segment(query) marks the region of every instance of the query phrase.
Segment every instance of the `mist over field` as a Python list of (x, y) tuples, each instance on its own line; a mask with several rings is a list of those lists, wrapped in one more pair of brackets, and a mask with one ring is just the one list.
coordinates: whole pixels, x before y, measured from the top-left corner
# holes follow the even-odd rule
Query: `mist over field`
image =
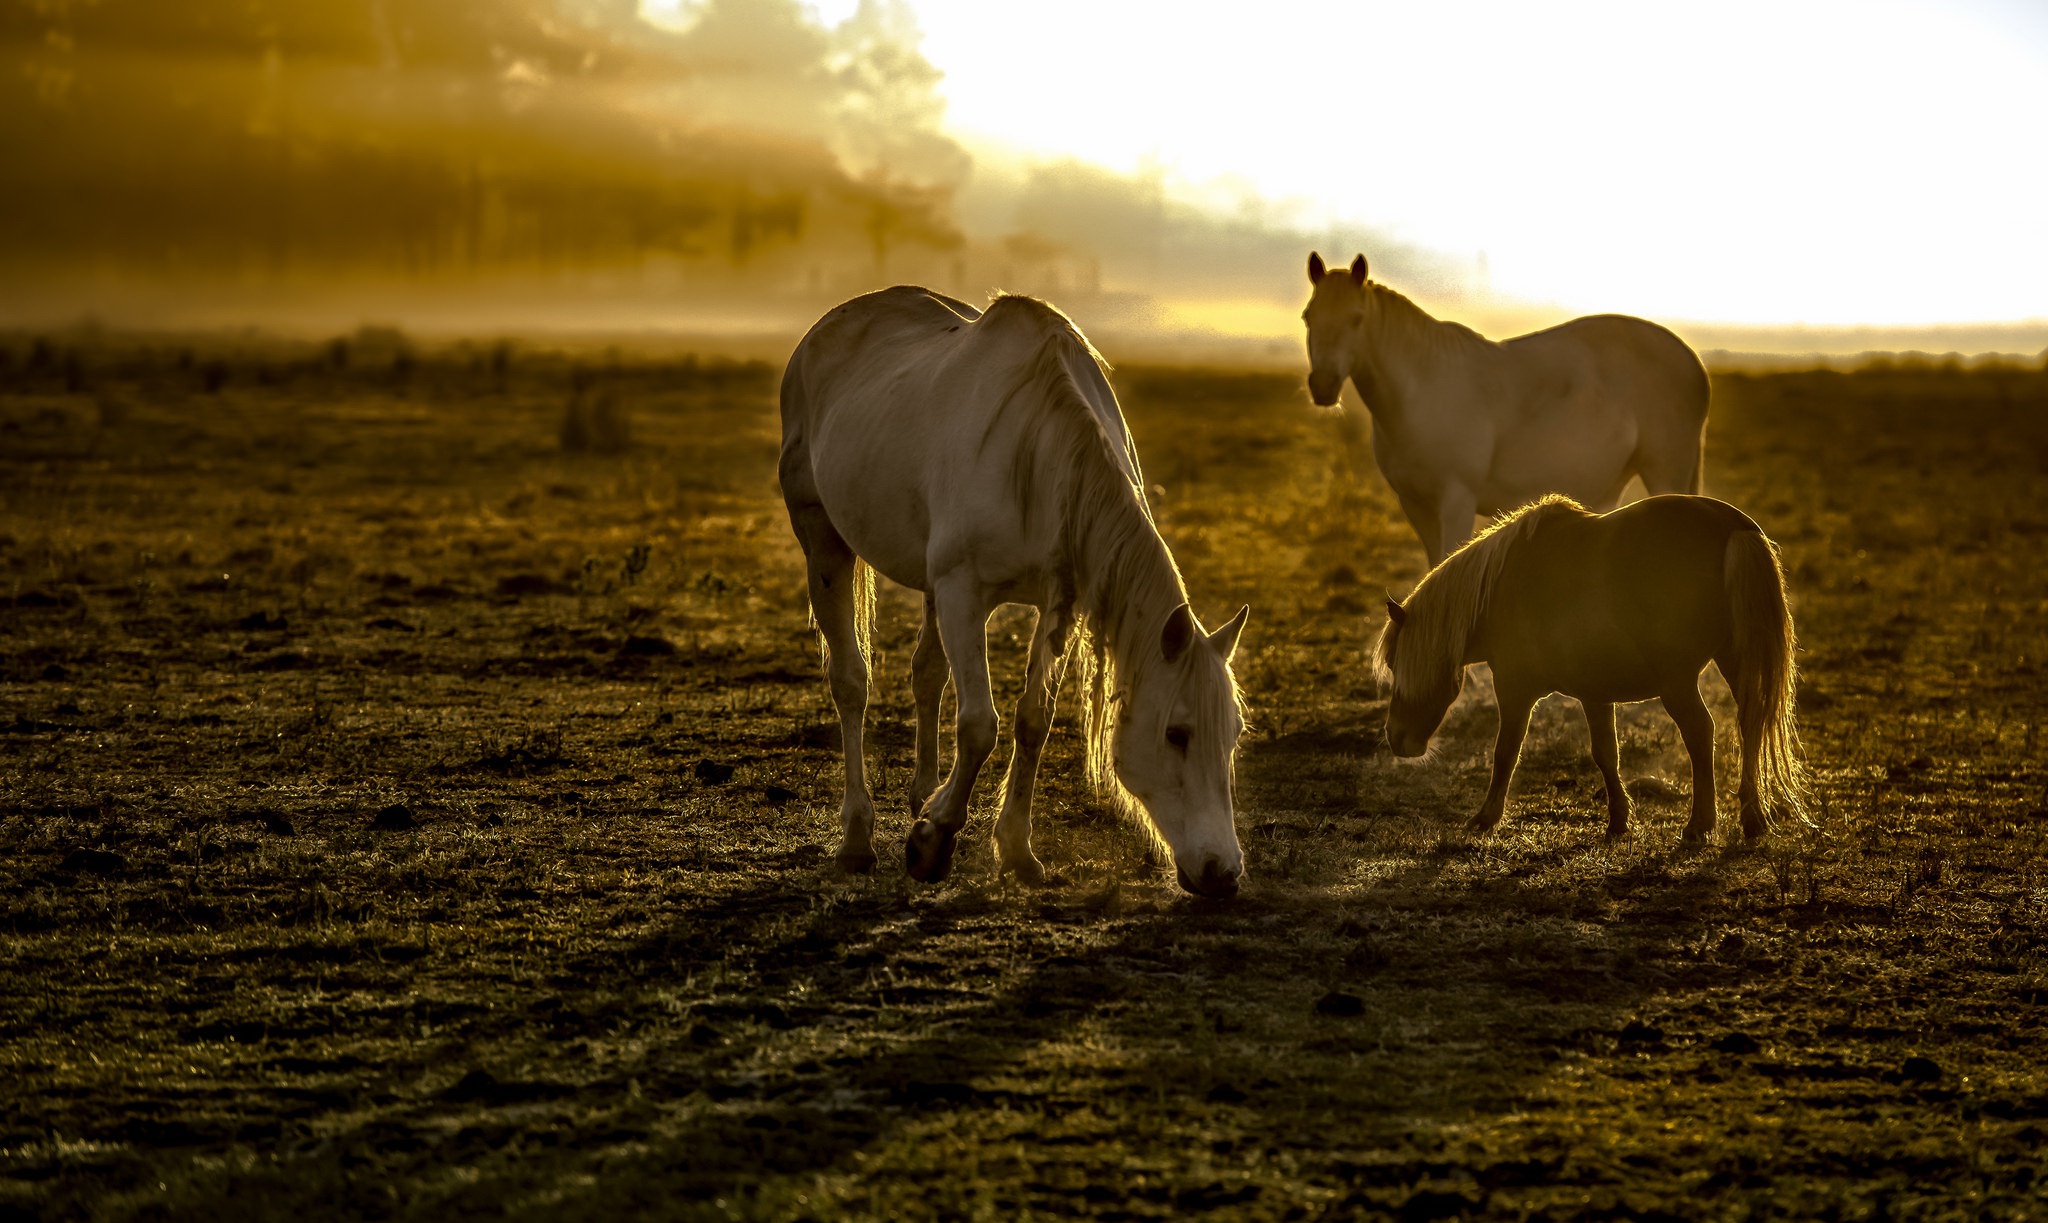
[[(1145, 329), (1161, 319), (1156, 297), (1292, 299), (1307, 236), (1275, 223), (1269, 205), (1250, 197), (1232, 212), (1198, 207), (1170, 196), (1161, 175), (1125, 176), (1077, 162), (984, 166), (942, 130), (942, 73), (919, 53), (914, 18), (901, 2), (871, 0), (834, 29), (791, 0), (714, 0), (681, 32), (645, 21), (633, 2), (460, 1), (60, 1), (0, 9), (0, 55), (20, 68), (0, 77), (0, 138), (13, 153), (0, 168), (0, 268), (15, 287), (4, 321), (41, 324), (90, 312), (118, 323), (342, 326), (370, 317), (432, 327), (799, 329), (826, 304), (886, 283), (921, 282), (976, 300), (995, 287), (1050, 296), (1094, 323)], [(1456, 277), (1421, 252), (1379, 241), (1377, 266), (1442, 286)], [(1332, 249), (1363, 236), (1317, 234)]]
[[(1369, 253), (1376, 277), (1496, 338), (1555, 324), (1574, 311), (1494, 291), (1483, 250), (1441, 251), (1303, 200), (1272, 198), (1244, 180), (1185, 181), (1164, 161), (1118, 171), (1067, 154), (1010, 154), (966, 147), (946, 126), (946, 65), (928, 59), (907, 0), (866, 0), (836, 24), (795, 0), (702, 0), (681, 25), (651, 20), (637, 0), (176, 0), (23, 0), (0, 10), (0, 105), (0, 275), (8, 282), (0, 325), (44, 327), (87, 319), (129, 327), (244, 326), (329, 332), (376, 320), (428, 331), (677, 332), (792, 337), (829, 304), (889, 283), (922, 283), (976, 302), (997, 289), (1047, 296), (1111, 342), (1236, 339), (1229, 356), (1278, 364), (1294, 361), (1304, 253)], [(1670, 320), (1700, 349), (1799, 353), (1886, 350), (2034, 353), (2048, 345), (2048, 322), (1868, 328), (1751, 326)], [(1050, 65), (1018, 63), (1012, 89), (1022, 97), (1091, 87)], [(1352, 160), (1370, 155), (1337, 132), (1316, 155)], [(1371, 217), (1375, 200), (1356, 198), (1341, 213)]]

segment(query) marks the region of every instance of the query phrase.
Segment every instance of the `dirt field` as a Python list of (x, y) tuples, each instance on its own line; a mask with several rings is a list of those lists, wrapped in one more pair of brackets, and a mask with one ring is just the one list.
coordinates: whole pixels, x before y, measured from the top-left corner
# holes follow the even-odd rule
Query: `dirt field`
[[(1254, 606), (1238, 666), (1254, 719), (1238, 771), (1250, 882), (1234, 903), (1193, 903), (1081, 787), (1074, 737), (1054, 732), (1036, 841), (1056, 881), (1033, 892), (994, 879), (985, 838), (993, 774), (953, 881), (913, 887), (894, 866), (909, 772), (911, 597), (885, 593), (870, 741), (886, 868), (869, 878), (836, 877), (837, 737), (773, 476), (775, 369), (760, 364), (459, 347), (420, 356), (375, 333), (348, 347), (102, 342), (78, 356), (8, 336), (0, 407), (0, 1220), (409, 1217), (942, 1218), (2040, 1218), (2048, 1090), (2048, 779), (2038, 729), (2048, 718), (2048, 375), (1927, 368), (1717, 378), (1707, 485), (1750, 511), (1783, 546), (1803, 643), (1802, 729), (1817, 783), (1816, 827), (1782, 829), (1761, 848), (1679, 849), (1686, 773), (1675, 730), (1653, 705), (1623, 710), (1623, 770), (1669, 783), (1614, 845), (1575, 706), (1541, 707), (1501, 835), (1468, 840), (1495, 721), (1483, 684), (1470, 686), (1430, 764), (1398, 765), (1377, 745), (1384, 705), (1363, 665), (1383, 588), (1405, 591), (1423, 556), (1369, 464), (1359, 469), (1289, 375), (1128, 366), (1115, 373), (1166, 531), (1206, 622)], [(994, 620), (999, 699), (1014, 701), (1027, 618)], [(1723, 724), (1723, 832), (1732, 824), (1732, 737)], [(568, 422), (578, 360), (598, 381)]]

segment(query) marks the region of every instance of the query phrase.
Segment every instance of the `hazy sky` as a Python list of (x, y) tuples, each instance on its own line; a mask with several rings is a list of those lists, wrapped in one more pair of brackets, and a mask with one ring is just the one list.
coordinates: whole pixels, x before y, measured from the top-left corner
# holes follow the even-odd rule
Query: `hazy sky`
[[(1494, 290), (1509, 299), (1683, 319), (1754, 323), (1887, 324), (2008, 320), (2048, 317), (2048, 162), (2039, 151), (2048, 116), (2048, 5), (2038, 0), (1733, 0), (1687, 5), (1584, 0), (1457, 4), (1274, 0), (1163, 5), (1135, 0), (910, 0), (929, 60), (945, 73), (946, 126), (982, 159), (1074, 156), (1118, 170), (1163, 173), (1179, 192), (1224, 200), (1249, 195), (1306, 225), (1361, 223), (1484, 267)], [(822, 0), (815, 8), (828, 25), (853, 12), (855, 0)], [(645, 0), (651, 16), (677, 0)]]

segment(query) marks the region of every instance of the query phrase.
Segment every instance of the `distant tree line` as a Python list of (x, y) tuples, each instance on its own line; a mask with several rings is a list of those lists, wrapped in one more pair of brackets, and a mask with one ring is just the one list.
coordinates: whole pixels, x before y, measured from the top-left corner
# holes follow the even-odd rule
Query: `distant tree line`
[[(575, 5), (548, 0), (180, 0), (103, 0), (89, 5), (53, 1), (0, 7), (0, 52), (25, 70), (0, 77), (0, 261), (15, 266), (286, 279), (356, 270), (367, 275), (551, 274), (597, 269), (739, 278), (800, 277), (822, 265), (937, 256), (962, 245), (949, 202), (966, 157), (928, 129), (889, 143), (875, 126), (916, 113), (916, 98), (891, 98), (891, 88), (928, 92), (936, 73), (872, 36), (850, 60), (789, 0), (723, 0), (687, 35), (647, 27), (631, 0)], [(760, 124), (750, 123), (748, 93), (761, 96)]]

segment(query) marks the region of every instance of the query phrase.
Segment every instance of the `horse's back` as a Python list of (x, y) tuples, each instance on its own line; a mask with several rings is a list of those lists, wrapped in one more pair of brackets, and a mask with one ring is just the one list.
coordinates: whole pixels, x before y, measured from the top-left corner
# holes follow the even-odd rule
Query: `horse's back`
[(1602, 515), (1555, 511), (1520, 543), (1503, 564), (1497, 601), (1488, 614), (1502, 618), (1498, 645), (1515, 656), (1495, 663), (1533, 667), (1548, 674), (1553, 688), (1578, 696), (1612, 700), (1645, 699), (1675, 675), (1693, 674), (1726, 648), (1731, 633), (1725, 571), (1728, 542), (1736, 533), (1759, 528), (1737, 508), (1711, 498), (1675, 494), (1646, 498)]
[(1554, 327), (1501, 342), (1503, 348), (1552, 371), (1596, 388), (1600, 395), (1632, 409), (1639, 417), (1651, 410), (1662, 410), (1695, 430), (1706, 417), (1709, 386), (1704, 366), (1693, 349), (1674, 333), (1659, 324), (1633, 316), (1604, 314), (1579, 317)]
[(1705, 594), (1721, 582), (1728, 539), (1739, 531), (1760, 532), (1758, 525), (1737, 507), (1710, 497), (1669, 494), (1641, 499), (1597, 519), (1606, 538), (1602, 546), (1603, 564), (1617, 589), (1634, 589), (1642, 599), (1676, 598), (1681, 587), (1694, 594)]
[(782, 397), (786, 432), (795, 413), (815, 417), (855, 403), (871, 404), (902, 427), (916, 427), (918, 417), (937, 411), (952, 419), (990, 414), (1001, 409), (987, 392), (1006, 393), (1028, 373), (1024, 367), (1050, 342), (1068, 339), (1077, 359), (1066, 361), (1070, 375), (1086, 393), (1088, 373), (1100, 382), (1093, 351), (1060, 312), (1032, 298), (1004, 296), (982, 310), (924, 288), (899, 286), (854, 298), (827, 313), (800, 342), (785, 373)]
[(971, 306), (917, 286), (897, 286), (855, 297), (830, 310), (813, 325), (795, 349), (785, 370), (781, 398), (786, 432), (796, 422), (792, 418), (828, 405), (848, 381), (884, 370), (891, 364), (909, 365), (919, 361), (920, 349), (931, 349), (937, 339), (975, 321), (981, 313)]
[(1060, 312), (1034, 299), (1001, 297), (981, 311), (927, 290), (899, 287), (853, 299), (825, 315), (798, 346), (784, 375), (782, 481), (786, 501), (820, 506), (850, 546), (893, 581), (922, 589), (930, 564), (943, 564), (957, 552), (1020, 558), (1011, 570), (1031, 570), (1057, 531), (1045, 518), (1053, 502), (1034, 487), (1055, 474), (1036, 458), (1048, 445), (1047, 414), (1067, 411), (1057, 384), (1073, 386), (1121, 459), (1129, 448), (1122, 421), (1087, 343)]

